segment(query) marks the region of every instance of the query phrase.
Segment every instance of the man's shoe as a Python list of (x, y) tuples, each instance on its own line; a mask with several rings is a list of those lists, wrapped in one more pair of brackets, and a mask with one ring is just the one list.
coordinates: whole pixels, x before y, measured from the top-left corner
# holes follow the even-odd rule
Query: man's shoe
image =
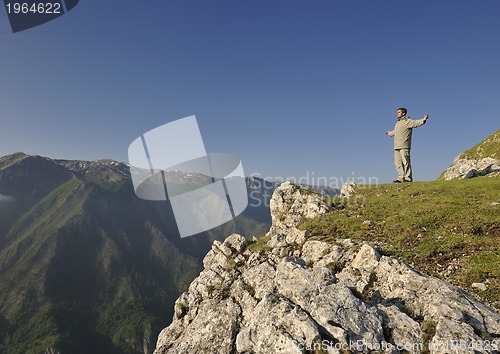
[(394, 180), (393, 183), (402, 183), (402, 181), (398, 180)]
[(412, 182), (412, 180), (406, 179), (402, 182)]

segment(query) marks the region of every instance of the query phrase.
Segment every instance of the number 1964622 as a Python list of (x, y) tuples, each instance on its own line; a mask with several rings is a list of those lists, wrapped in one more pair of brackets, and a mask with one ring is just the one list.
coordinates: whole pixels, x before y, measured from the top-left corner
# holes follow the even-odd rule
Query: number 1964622
[(32, 4), (16, 2), (9, 3), (6, 4), (7, 11), (10, 15), (11, 13), (18, 14), (61, 14), (61, 4), (57, 2), (56, 3), (46, 2), (36, 3)]

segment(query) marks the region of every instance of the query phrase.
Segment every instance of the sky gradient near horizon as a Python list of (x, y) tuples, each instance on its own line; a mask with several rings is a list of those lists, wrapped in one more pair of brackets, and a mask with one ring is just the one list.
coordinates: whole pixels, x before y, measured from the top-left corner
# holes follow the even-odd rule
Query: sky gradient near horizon
[(409, 116), (418, 120), (427, 112), (430, 116), (428, 123), (413, 132), (412, 163), (416, 182), (433, 180), (452, 163), (454, 157), (482, 140), (499, 128), (500, 68), (500, 1), (491, 0), (473, 1), (451, 0), (410, 2), (397, 0), (367, 1), (222, 0), (218, 1), (187, 0), (134, 2), (126, 0), (92, 1), (82, 0), (71, 12), (44, 25), (13, 34), (8, 23), (5, 8), (0, 9), (0, 156), (20, 151), (52, 158), (92, 160), (106, 158), (126, 162), (128, 145), (138, 136), (165, 123), (196, 114), (207, 152), (231, 152), (241, 158), (246, 174), (279, 179), (300, 178), (312, 184), (320, 180), (335, 183), (351, 177), (359, 180), (376, 177), (381, 184), (396, 178), (393, 161), (392, 138), (385, 137), (385, 131), (394, 129), (397, 107), (407, 107)]

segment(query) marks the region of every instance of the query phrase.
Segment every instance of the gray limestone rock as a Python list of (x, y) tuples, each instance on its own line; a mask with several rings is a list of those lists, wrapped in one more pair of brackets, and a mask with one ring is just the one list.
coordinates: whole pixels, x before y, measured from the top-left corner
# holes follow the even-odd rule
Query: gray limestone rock
[(284, 182), (275, 190), (270, 202), (270, 208), (272, 220), (272, 226), (270, 232), (273, 233), (287, 232), (289, 228), (296, 228), (300, 223), (303, 218), (312, 218), (328, 212), (332, 209), (323, 199), (320, 195), (309, 191), (304, 188), (289, 182)]
[(471, 178), (479, 176), (496, 175), (500, 174), (500, 160), (488, 157), (481, 159), (465, 159), (459, 157), (455, 158), (453, 164), (444, 172), (443, 176), (444, 180), (449, 180), (461, 178)]
[(352, 181), (347, 181), (342, 187), (340, 192), (340, 196), (347, 198), (351, 197), (355, 192), (355, 189), (357, 185), (356, 183)]
[[(319, 198), (306, 198), (304, 191), (291, 184), (282, 184), (273, 195), (273, 226), (268, 250), (248, 251), (244, 237), (236, 234), (229, 236), (223, 243), (216, 241), (204, 260), (204, 269), (175, 303), (175, 312), (172, 324), (160, 333), (154, 354), (179, 353), (310, 353), (314, 352), (341, 353), (345, 352), (360, 353), (382, 352), (387, 353), (491, 353), (493, 348), (500, 346), (500, 313), (478, 301), (474, 295), (435, 278), (420, 273), (400, 261), (381, 255), (368, 244), (346, 239), (329, 243), (307, 239), (307, 233), (300, 234), (296, 222), (301, 218), (328, 211)], [(297, 213), (293, 218), (289, 212)]]

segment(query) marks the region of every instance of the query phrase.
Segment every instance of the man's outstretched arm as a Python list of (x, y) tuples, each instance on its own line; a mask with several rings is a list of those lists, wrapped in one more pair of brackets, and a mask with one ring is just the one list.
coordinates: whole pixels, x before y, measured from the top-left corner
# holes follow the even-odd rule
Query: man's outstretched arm
[(422, 119), (416, 120), (412, 120), (410, 119), (406, 120), (406, 124), (408, 128), (414, 128), (419, 127), (426, 123), (427, 120), (429, 116), (428, 114), (424, 114), (424, 116)]

